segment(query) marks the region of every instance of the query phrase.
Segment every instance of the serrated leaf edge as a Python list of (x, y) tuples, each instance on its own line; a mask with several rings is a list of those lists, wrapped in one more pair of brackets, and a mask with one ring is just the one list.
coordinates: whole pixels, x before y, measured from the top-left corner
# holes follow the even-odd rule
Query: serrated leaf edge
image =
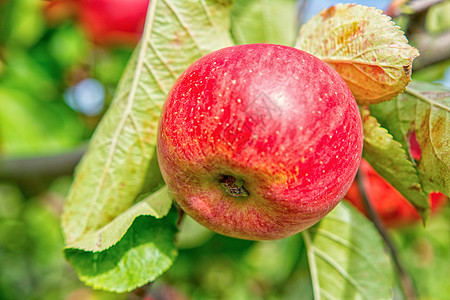
[[(356, 99), (359, 105), (364, 105), (373, 104), (391, 100), (396, 96), (404, 92), (406, 87), (411, 80), (412, 63), (415, 58), (419, 56), (418, 50), (410, 45), (400, 26), (395, 23), (392, 18), (384, 14), (382, 10), (376, 8), (358, 4), (339, 3), (327, 9), (323, 9), (318, 15), (320, 15), (332, 7), (346, 8), (353, 7), (366, 8), (365, 14), (372, 13), (377, 14), (381, 21), (382, 17), (384, 21), (392, 26), (392, 29), (396, 29), (395, 35), (396, 33), (397, 38), (401, 39), (401, 43), (385, 45), (383, 47), (395, 48), (404, 49), (408, 48), (408, 51), (412, 54), (408, 57), (401, 57), (409, 60), (409, 64), (400, 66), (387, 66), (382, 63), (371, 64), (364, 60), (358, 59), (362, 54), (369, 51), (365, 51), (348, 58), (339, 56), (333, 57), (340, 49), (336, 49), (332, 54), (325, 56), (321, 55), (318, 53), (311, 53), (332, 66), (336, 63), (346, 64), (350, 64), (361, 71), (356, 65), (371, 65), (380, 67), (387, 71), (386, 67), (392, 68), (400, 70), (401, 67), (406, 78), (405, 86), (401, 89), (396, 90), (392, 92), (388, 92), (383, 95), (379, 95), (362, 99)], [(302, 32), (304, 28), (309, 22), (301, 26), (294, 48), (302, 49), (301, 44), (303, 37)], [(342, 77), (353, 84), (358, 85), (358, 84), (350, 80), (342, 74)], [(371, 78), (370, 74), (366, 74), (367, 78)], [(369, 50), (372, 51), (380, 47)], [(390, 74), (386, 73), (386, 77)]]

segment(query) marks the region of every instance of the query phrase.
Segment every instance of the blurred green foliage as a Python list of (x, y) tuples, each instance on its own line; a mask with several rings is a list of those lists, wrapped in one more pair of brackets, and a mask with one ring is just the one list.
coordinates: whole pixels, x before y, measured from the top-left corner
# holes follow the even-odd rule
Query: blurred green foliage
[[(0, 269), (0, 299), (139, 299), (134, 295), (118, 295), (95, 291), (83, 285), (63, 257), (63, 240), (59, 225), (59, 217), (64, 199), (72, 179), (70, 175), (50, 177), (42, 189), (29, 189), (36, 182), (31, 178), (17, 181), (2, 175), (2, 163), (20, 157), (33, 157), (69, 151), (88, 141), (102, 114), (87, 116), (69, 107), (64, 98), (64, 91), (86, 78), (95, 78), (105, 87), (105, 108), (111, 99), (123, 69), (131, 53), (131, 48), (100, 48), (90, 43), (71, 19), (55, 24), (48, 24), (43, 17), (41, 1), (26, 0), (0, 1)], [(275, 242), (252, 242), (233, 239), (214, 234), (195, 224), (187, 224), (178, 238), (180, 254), (173, 267), (150, 287), (161, 300), (171, 294), (173, 299), (241, 299), (312, 299), (312, 291), (303, 243), (299, 235)], [(414, 279), (421, 300), (448, 300), (450, 271), (450, 208), (447, 204), (442, 213), (432, 218), (427, 228), (418, 226), (392, 232), (402, 260)], [(431, 32), (439, 32), (448, 27), (448, 2), (433, 12), (434, 17), (426, 22)], [(446, 62), (424, 69), (413, 76), (419, 79), (433, 81), (442, 79), (450, 64)]]
[(43, 16), (43, 1), (18, 0), (0, 3), (0, 97), (1, 101), (0, 122), (0, 153), (5, 156), (22, 156), (53, 153), (69, 150), (83, 142), (88, 140), (101, 115), (89, 117), (72, 110), (64, 100), (64, 91), (86, 78), (94, 78), (102, 83), (106, 90), (106, 105), (111, 100), (114, 89), (121, 75), (123, 69), (132, 51), (131, 47), (127, 48), (101, 49), (91, 44), (78, 26), (69, 19), (54, 25), (47, 23)]
[(0, 267), (0, 299), (65, 299), (69, 297), (76, 299), (122, 299), (126, 297), (100, 292), (94, 292), (84, 286), (64, 259), (62, 252), (63, 242), (59, 221), (62, 205), (72, 179), (70, 175), (46, 174), (45, 179), (29, 177), (26, 163), (20, 165), (15, 174), (24, 174), (20, 181), (10, 177), (3, 167), (9, 163), (22, 158), (38, 161), (40, 157), (72, 151), (88, 141), (102, 114), (87, 116), (67, 106), (63, 92), (85, 78), (95, 78), (106, 88), (105, 107), (110, 99), (133, 48), (101, 49), (90, 43), (74, 21), (69, 19), (53, 25), (46, 22), (42, 10), (44, 1), (16, 0), (11, 1), (0, 1)]

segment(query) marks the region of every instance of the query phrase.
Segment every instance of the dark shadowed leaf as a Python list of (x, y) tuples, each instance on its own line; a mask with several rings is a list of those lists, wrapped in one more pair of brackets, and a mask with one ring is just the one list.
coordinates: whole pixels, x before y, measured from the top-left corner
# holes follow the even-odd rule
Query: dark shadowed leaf
[(381, 125), (389, 130), (396, 140), (400, 141), (404, 145), (405, 149), (409, 149), (409, 138), (414, 131), (420, 147), (420, 158), (417, 162), (413, 159), (412, 161), (416, 166), (421, 183), (424, 189), (428, 193), (438, 190), (447, 195), (450, 194), (450, 96), (450, 90), (440, 85), (413, 81), (404, 93), (398, 96), (394, 101), (373, 105), (370, 109), (373, 116), (377, 118)]
[(409, 45), (407, 40), (402, 31), (380, 10), (370, 7), (353, 4), (339, 4), (322, 11), (305, 24), (300, 30), (296, 47), (312, 54), (323, 60), (336, 69), (346, 82), (358, 103), (362, 105), (377, 103), (390, 100), (403, 91), (410, 81), (412, 62), (414, 58), (418, 56), (418, 51)]
[(381, 126), (373, 116), (371, 116), (368, 108), (363, 108), (361, 111), (363, 123), (364, 137), (363, 156), (377, 172), (395, 187), (418, 211), (424, 220), (428, 217), (430, 206), (427, 195), (423, 190), (418, 173), (406, 152), (401, 143), (394, 139), (392, 135), (387, 130)]
[(314, 294), (314, 299), (375, 299), (379, 300), (386, 299), (392, 299), (392, 290), (393, 284), (392, 267), (383, 247), (381, 238), (371, 222), (349, 205), (345, 203), (341, 203), (326, 217), (317, 224), (302, 233), (307, 251)]
[(85, 251), (78, 249), (69, 248), (65, 249), (65, 253), (66, 257), (77, 272), (80, 279), (88, 285), (98, 289), (102, 289), (119, 293), (130, 291), (155, 279), (171, 266), (177, 255), (177, 250), (173, 243), (173, 237), (176, 232), (175, 222), (177, 214), (173, 211), (168, 217), (158, 220), (151, 216), (139, 216), (133, 222), (119, 242), (110, 248), (99, 252)]

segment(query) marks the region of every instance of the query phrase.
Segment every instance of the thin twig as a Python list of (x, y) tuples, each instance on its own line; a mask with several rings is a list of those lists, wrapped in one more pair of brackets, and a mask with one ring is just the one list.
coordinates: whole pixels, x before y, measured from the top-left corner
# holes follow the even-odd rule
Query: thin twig
[(38, 155), (27, 157), (16, 158), (12, 157), (0, 156), (0, 180), (14, 183), (18, 185), (24, 194), (28, 197), (36, 196), (46, 191), (50, 183), (55, 179), (59, 177), (73, 174), (75, 167), (86, 150), (87, 146), (86, 144), (67, 152), (48, 155)]
[(414, 60), (414, 65), (413, 69), (418, 70), (426, 67), (430, 65), (445, 61), (450, 59), (450, 31), (448, 31), (437, 35), (432, 35), (426, 32), (422, 32), (412, 33), (408, 36), (410, 40), (415, 42), (415, 45), (418, 49), (420, 53), (420, 56)]
[(12, 180), (28, 178), (52, 176), (55, 177), (72, 174), (75, 167), (87, 149), (87, 145), (82, 145), (70, 151), (62, 153), (47, 155), (40, 155), (29, 157), (18, 158), (0, 157), (0, 179), (7, 179)]
[(371, 204), (366, 195), (363, 184), (364, 180), (364, 175), (359, 171), (356, 178), (363, 202), (365, 206), (369, 216), (385, 243), (388, 248), (390, 253), (396, 269), (399, 276), (401, 288), (407, 300), (416, 300), (417, 296), (415, 288), (411, 277), (406, 271), (403, 266), (398, 256), (396, 248), (392, 241), (386, 228), (373, 208)]
[(427, 10), (434, 5), (442, 3), (447, 0), (416, 0), (408, 3), (407, 6), (415, 13), (417, 13), (422, 12)]

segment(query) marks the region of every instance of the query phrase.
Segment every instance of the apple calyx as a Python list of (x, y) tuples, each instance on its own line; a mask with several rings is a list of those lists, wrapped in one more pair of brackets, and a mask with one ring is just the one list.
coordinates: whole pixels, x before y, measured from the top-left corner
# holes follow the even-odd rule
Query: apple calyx
[(241, 179), (238, 179), (230, 175), (223, 175), (220, 179), (219, 181), (222, 186), (225, 190), (226, 194), (230, 195), (234, 197), (245, 197), (249, 196), (249, 195), (248, 191), (244, 188), (245, 181)]

